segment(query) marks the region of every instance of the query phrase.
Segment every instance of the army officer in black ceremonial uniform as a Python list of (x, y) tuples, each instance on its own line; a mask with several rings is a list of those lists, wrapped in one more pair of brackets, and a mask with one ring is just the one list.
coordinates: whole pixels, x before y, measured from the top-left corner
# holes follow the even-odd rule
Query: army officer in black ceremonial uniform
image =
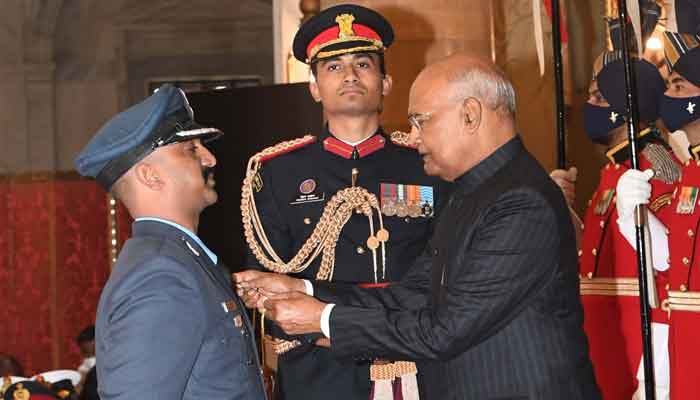
[[(319, 258), (295, 276), (312, 280), (317, 279), (383, 286), (399, 280), (417, 257), (423, 252), (442, 201), (446, 200), (446, 183), (425, 175), (419, 153), (399, 134), (387, 135), (380, 125), (383, 97), (389, 94), (393, 83), (384, 65), (384, 51), (394, 40), (393, 30), (384, 17), (372, 10), (354, 5), (340, 5), (325, 10), (305, 23), (296, 34), (293, 47), (295, 57), (311, 66), (312, 73), (310, 91), (315, 101), (322, 102), (327, 120), (325, 131), (266, 154), (252, 187), (257, 212), (270, 246), (286, 262), (295, 256), (317, 225), (326, 205), (338, 191), (355, 185), (366, 189), (378, 198), (387, 240), (379, 247), (368, 238), (371, 231), (380, 229), (378, 214), (372, 216), (372, 226), (367, 215), (353, 213), (342, 228), (335, 249), (335, 261), (332, 275), (319, 277)], [(368, 359), (359, 360), (334, 358), (324, 345), (321, 336), (287, 337), (279, 330), (274, 332), (278, 366), (276, 399), (295, 400), (359, 399), (363, 400), (402, 391), (405, 398), (415, 398), (416, 386), (409, 363), (390, 363)], [(249, 265), (261, 265), (252, 252), (248, 258)], [(385, 378), (380, 382), (370, 382), (370, 370), (374, 379)]]

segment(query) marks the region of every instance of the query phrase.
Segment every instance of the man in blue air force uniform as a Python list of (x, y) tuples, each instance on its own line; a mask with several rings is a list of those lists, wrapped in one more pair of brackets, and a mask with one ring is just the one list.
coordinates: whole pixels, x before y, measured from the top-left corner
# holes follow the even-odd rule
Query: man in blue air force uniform
[(125, 245), (102, 292), (97, 312), (96, 329), (96, 355), (100, 397), (105, 400), (130, 399), (265, 399), (260, 367), (250, 324), (242, 304), (231, 288), (230, 282), (217, 258), (196, 235), (200, 212), (217, 200), (212, 171), (217, 160), (202, 144), (223, 134), (216, 129), (197, 126), (184, 92), (170, 85), (164, 85), (152, 96), (112, 118), (92, 139), (75, 160), (81, 175), (90, 176), (124, 203), (134, 219), (133, 236)]

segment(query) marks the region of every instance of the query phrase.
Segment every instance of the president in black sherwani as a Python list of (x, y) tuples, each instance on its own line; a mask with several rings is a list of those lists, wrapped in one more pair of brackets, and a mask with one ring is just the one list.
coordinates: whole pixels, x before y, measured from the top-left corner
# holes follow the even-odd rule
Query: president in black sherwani
[(515, 92), (505, 76), (490, 63), (458, 55), (425, 68), (412, 86), (409, 104), (409, 117), (427, 173), (455, 183), (454, 193), (440, 217), (428, 250), (420, 257), (400, 283), (382, 291), (337, 285), (333, 288), (318, 282), (313, 283), (313, 298), (304, 294), (304, 283), (289, 277), (276, 278), (253, 271), (236, 274), (239, 290), (249, 305), (257, 304), (288, 333), (322, 332), (331, 339), (330, 349), (337, 357), (382, 357), (417, 360), (421, 369), (435, 372), (424, 382), (430, 399), (504, 399), (571, 400), (600, 398), (589, 357), (587, 341), (582, 328), (582, 310), (578, 294), (577, 259), (574, 234), (562, 193), (526, 149), (515, 131)]

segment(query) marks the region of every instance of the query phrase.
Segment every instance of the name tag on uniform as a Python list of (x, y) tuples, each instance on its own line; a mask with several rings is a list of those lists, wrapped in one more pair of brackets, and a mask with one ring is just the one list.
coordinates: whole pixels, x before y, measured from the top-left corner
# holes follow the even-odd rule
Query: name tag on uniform
[(306, 179), (299, 184), (299, 192), (296, 198), (293, 199), (290, 203), (290, 205), (294, 205), (317, 202), (325, 201), (325, 192), (320, 192), (322, 193), (317, 192), (318, 187), (316, 181), (310, 178)]
[(692, 214), (698, 199), (698, 187), (684, 186), (680, 189), (679, 198), (676, 210), (676, 214)]
[(387, 216), (409, 217), (416, 218), (421, 217), (428, 218), (433, 216), (434, 210), (434, 194), (433, 187), (429, 186), (398, 184), (390, 183), (380, 183), (380, 200), (382, 213)]

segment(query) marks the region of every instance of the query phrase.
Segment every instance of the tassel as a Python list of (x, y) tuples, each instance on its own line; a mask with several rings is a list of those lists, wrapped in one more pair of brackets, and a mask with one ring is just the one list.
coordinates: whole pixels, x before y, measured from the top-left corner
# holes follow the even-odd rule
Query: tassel
[(374, 380), (373, 396), (371, 400), (394, 400), (393, 395), (392, 380)]
[(416, 374), (407, 374), (403, 375), (399, 378), (401, 382), (401, 389), (403, 396), (403, 400), (419, 400), (419, 394), (416, 376)]

